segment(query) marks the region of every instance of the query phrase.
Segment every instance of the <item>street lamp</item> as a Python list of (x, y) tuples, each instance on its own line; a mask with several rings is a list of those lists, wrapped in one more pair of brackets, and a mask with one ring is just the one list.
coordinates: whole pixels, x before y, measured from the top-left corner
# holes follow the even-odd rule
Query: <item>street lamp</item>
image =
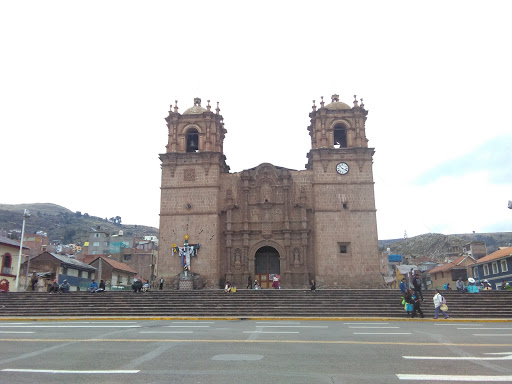
[(17, 273), (16, 275), (15, 290), (17, 293), (19, 286), (19, 278), (21, 263), (22, 252), (25, 224), (26, 218), (30, 217), (30, 212), (26, 209), (24, 209), (23, 217), (23, 221), (21, 239), (19, 252), (18, 263)]

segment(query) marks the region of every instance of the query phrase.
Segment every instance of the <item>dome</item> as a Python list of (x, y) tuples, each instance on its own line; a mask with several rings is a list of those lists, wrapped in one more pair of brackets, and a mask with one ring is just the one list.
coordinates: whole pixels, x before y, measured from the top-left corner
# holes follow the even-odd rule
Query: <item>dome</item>
[(339, 97), (337, 94), (333, 94), (331, 98), (332, 102), (324, 107), (330, 110), (345, 110), (350, 109), (352, 108), (348, 105), (344, 103), (339, 101)]
[(184, 115), (189, 114), (202, 114), (202, 113), (207, 111), (206, 109), (200, 106), (196, 106), (196, 105), (188, 109), (183, 113)]
[(324, 107), (330, 110), (347, 110), (352, 108), (346, 104), (342, 102), (333, 102), (329, 104)]
[(202, 113), (207, 111), (208, 110), (202, 107), (201, 106), (201, 99), (199, 98), (194, 98), (194, 106), (190, 108), (189, 108), (183, 113), (184, 115), (189, 114), (202, 114)]

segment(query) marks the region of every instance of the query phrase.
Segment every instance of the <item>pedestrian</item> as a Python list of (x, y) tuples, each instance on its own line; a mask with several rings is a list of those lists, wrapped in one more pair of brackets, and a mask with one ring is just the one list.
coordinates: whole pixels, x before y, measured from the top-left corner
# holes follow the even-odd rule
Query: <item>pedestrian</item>
[(401, 291), (402, 294), (405, 294), (407, 287), (406, 280), (405, 278), (406, 277), (402, 278), (401, 283), (400, 281), (399, 287)]
[(414, 303), (413, 294), (411, 290), (412, 289), (406, 289), (406, 293), (405, 291), (403, 302), (405, 302), (405, 309), (407, 313), (407, 318), (412, 317), (412, 315), (414, 308)]
[(247, 289), (252, 289), (253, 285), (252, 280), (250, 274), (248, 277), (247, 285)]
[(98, 292), (104, 292), (106, 288), (105, 289), (105, 284), (104, 280), (101, 280), (99, 284), (99, 286), (97, 290), (95, 291)]
[(479, 289), (476, 285), (476, 281), (474, 278), (470, 277), (468, 279), (468, 285), (466, 289), (467, 292), (470, 293), (479, 293)]
[(132, 286), (132, 289), (134, 293), (141, 292), (142, 288), (142, 279), (134, 279)]
[(460, 276), (456, 283), (456, 287), (457, 291), (462, 292), (467, 292), (467, 287), (466, 289), (465, 284), (461, 277)]
[(228, 293), (229, 292), (231, 291), (231, 282), (227, 279), (226, 278), (224, 292)]
[(504, 279), (501, 285), (501, 290), (512, 290), (512, 288), (509, 283), (505, 280)]
[(314, 279), (312, 279), (311, 282), (311, 291), (316, 292), (316, 283)]
[(35, 291), (35, 288), (38, 282), (38, 278), (36, 272), (33, 272), (33, 274), (31, 278), (31, 287), (32, 291)]
[(422, 288), (422, 282), (419, 274), (418, 273), (414, 276), (416, 277), (413, 279), (414, 292), (415, 292), (417, 297), (423, 301), (424, 301), (423, 295), (421, 290)]
[(449, 318), (448, 314), (443, 310), (441, 308), (442, 305), (447, 303), (446, 302), (445, 298), (441, 295), (437, 289), (434, 290), (435, 294), (433, 298), (434, 305), (435, 309), (435, 315), (434, 319), (438, 319), (439, 311), (444, 315), (445, 319)]
[(67, 280), (63, 280), (63, 282), (60, 286), (60, 292), (65, 293), (69, 293), (70, 291), (70, 285)]
[(60, 289), (58, 282), (57, 284), (57, 280), (54, 280), (51, 286), (50, 285), (49, 293), (58, 293), (59, 291), (59, 287)]
[(279, 289), (280, 288), (279, 285), (279, 280), (277, 276), (274, 276), (273, 279), (272, 287), (275, 289)]
[(482, 290), (492, 290), (492, 286), (490, 284), (487, 279), (484, 279), (482, 282)]
[(258, 280), (255, 280), (254, 283), (254, 289), (256, 290), (261, 289), (261, 287), (258, 282)]
[(96, 292), (98, 288), (98, 283), (94, 280), (96, 279), (93, 279), (88, 288), (88, 290), (90, 293), (94, 293)]
[(420, 317), (424, 319), (424, 315), (421, 309), (421, 303), (418, 297), (417, 297), (414, 293), (412, 297), (413, 299), (413, 308), (412, 317), (413, 319), (416, 315), (416, 313), (419, 313)]
[(164, 280), (163, 278), (160, 278), (159, 286), (159, 290), (163, 290)]

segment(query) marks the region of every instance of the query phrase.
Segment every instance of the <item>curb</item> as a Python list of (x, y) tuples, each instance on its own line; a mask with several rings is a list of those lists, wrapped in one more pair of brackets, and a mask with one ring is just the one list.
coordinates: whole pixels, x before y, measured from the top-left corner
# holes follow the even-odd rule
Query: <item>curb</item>
[(469, 322), (498, 323), (503, 323), (512, 322), (512, 319), (490, 319), (474, 318), (454, 319), (450, 317), (450, 319), (400, 318), (375, 317), (377, 318), (360, 317), (277, 317), (237, 316), (215, 317), (186, 317), (174, 316), (144, 317), (88, 317), (20, 317), (0, 318), (0, 322), (11, 321), (60, 321), (78, 321), (82, 320), (95, 321), (105, 321), (109, 320), (124, 321), (134, 320), (141, 321), (176, 320), (193, 320), (197, 321), (204, 320), (243, 321), (243, 320), (284, 321), (367, 321), (402, 321), (425, 322)]

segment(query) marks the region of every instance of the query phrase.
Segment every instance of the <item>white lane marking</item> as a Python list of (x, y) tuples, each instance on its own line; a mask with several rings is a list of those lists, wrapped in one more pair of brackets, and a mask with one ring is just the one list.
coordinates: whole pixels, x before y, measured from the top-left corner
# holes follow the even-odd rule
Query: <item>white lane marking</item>
[(141, 327), (140, 325), (0, 325), (0, 328), (136, 328)]
[[(114, 321), (116, 322), (110, 321), (58, 321), (58, 324), (133, 324), (138, 323), (135, 321)], [(8, 322), (2, 324), (9, 325), (27, 325), (34, 324), (34, 322)]]
[(263, 355), (253, 354), (220, 354), (222, 355), (217, 355), (212, 357), (211, 360), (226, 361), (255, 361), (263, 359), (264, 357)]
[(496, 336), (500, 337), (505, 336), (512, 336), (512, 334), (473, 334), (473, 336), (493, 336), (497, 337)]
[(242, 333), (253, 334), (297, 334), (301, 332), (296, 331), (245, 331)]
[(138, 322), (134, 321), (92, 321), (89, 323), (96, 324), (135, 324)]
[[(436, 323), (435, 326), (461, 326), (466, 325), (468, 324), (458, 323)], [(479, 324), (472, 324), (472, 326), (479, 326)]]
[(193, 333), (193, 331), (141, 331), (140, 334), (189, 334)]
[(51, 373), (56, 374), (54, 373), (79, 374), (128, 374), (137, 373), (141, 370), (92, 370), (88, 371), (70, 370), (47, 370), (25, 369), (3, 369), (0, 371), (9, 372), (18, 372), (41, 373)]
[(373, 333), (367, 332), (368, 333), (359, 332), (355, 332), (352, 334), (357, 335), (411, 335), (411, 333), (395, 333), (391, 332), (385, 333)]
[(35, 333), (34, 331), (0, 331), (0, 334), (30, 334)]
[(512, 360), (512, 354), (507, 355), (499, 357), (486, 357), (464, 356), (444, 356), (446, 357), (438, 356), (401, 356), (405, 359), (426, 360), (484, 360), (482, 361), (489, 360)]
[(164, 327), (179, 328), (208, 328), (211, 326), (207, 325), (169, 325), (171, 326), (166, 326)]
[(499, 327), (501, 328), (495, 327), (488, 327), (484, 328), (458, 328), (456, 329), (463, 330), (495, 330), (493, 329), (500, 330), (512, 330), (512, 327)]
[(447, 381), (470, 382), (512, 382), (512, 376), (474, 376), (452, 375), (443, 375), (405, 374), (397, 374), (397, 377), (401, 380), (433, 381)]
[(328, 326), (311, 326), (293, 325), (276, 325), (262, 326), (258, 325), (257, 328), (328, 328)]
[(261, 324), (300, 324), (300, 322), (294, 322), (276, 321), (257, 321), (254, 323)]
[(387, 325), (390, 323), (381, 323), (375, 322), (377, 323), (365, 322), (353, 322), (351, 323), (342, 323), (345, 325)]
[(396, 326), (381, 326), (383, 327), (375, 326), (349, 326), (349, 328), (354, 329), (362, 329), (360, 328), (369, 329), (397, 329), (401, 327)]
[(500, 352), (498, 353), (485, 353), (483, 354), (492, 355), (511, 355), (512, 353), (512, 352)]
[(214, 324), (214, 322), (200, 321), (202, 322), (185, 321), (180, 322), (178, 321), (174, 321), (171, 323), (176, 324)]

